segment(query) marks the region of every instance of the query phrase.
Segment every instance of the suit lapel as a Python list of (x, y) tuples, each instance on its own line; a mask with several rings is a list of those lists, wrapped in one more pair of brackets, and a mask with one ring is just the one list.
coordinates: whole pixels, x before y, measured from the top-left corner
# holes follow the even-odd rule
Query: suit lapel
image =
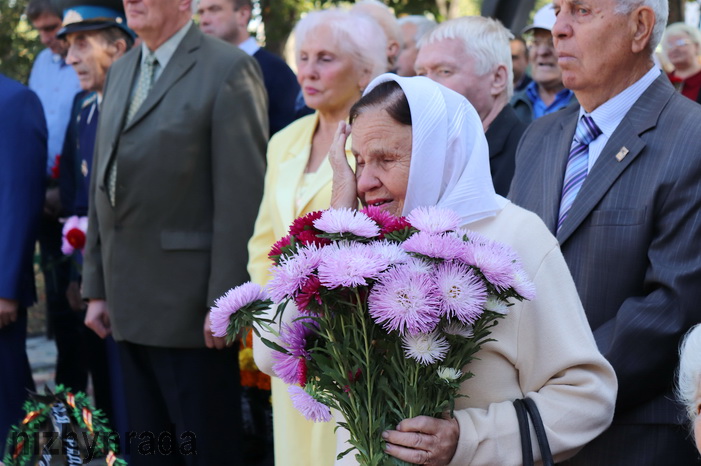
[(108, 135), (107, 157), (100, 157), (102, 164), (93, 168), (98, 170), (99, 181), (106, 182), (107, 169), (116, 153), (118, 140), (122, 131), (130, 98), (130, 93), (141, 54), (139, 47), (123, 57), (119, 62), (124, 61), (123, 66), (113, 66), (110, 71), (109, 80), (115, 84), (111, 85), (103, 103), (105, 111), (101, 113), (99, 125), (101, 126), (100, 134)]
[(131, 121), (126, 123), (124, 127), (124, 133), (135, 125), (149, 113), (157, 105), (172, 86), (186, 74), (188, 70), (194, 66), (196, 62), (196, 54), (192, 53), (199, 48), (201, 39), (201, 34), (195, 25), (193, 24), (185, 35), (165, 68), (153, 86), (146, 99), (136, 113)]
[[(667, 81), (666, 76), (662, 75), (654, 81), (633, 106), (613, 133), (583, 184), (557, 236), (560, 244), (564, 243), (591, 213), (620, 176), (635, 160), (647, 145), (640, 135), (656, 126), (660, 113), (675, 91)], [(628, 152), (621, 160), (617, 156), (624, 146)]]
[(544, 148), (543, 157), (548, 157), (548, 162), (544, 165), (552, 168), (544, 172), (545, 179), (542, 180), (544, 188), (544, 222), (550, 231), (556, 231), (564, 175), (568, 157), (577, 122), (579, 107), (575, 105), (560, 111), (561, 116), (559, 120), (558, 130), (546, 136), (542, 146)]

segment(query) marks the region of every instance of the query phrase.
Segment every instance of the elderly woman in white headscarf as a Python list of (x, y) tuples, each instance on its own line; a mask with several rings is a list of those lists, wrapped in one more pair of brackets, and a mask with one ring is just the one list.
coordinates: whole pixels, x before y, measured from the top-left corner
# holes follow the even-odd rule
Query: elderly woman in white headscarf
[[(386, 453), (411, 463), (465, 465), (521, 465), (522, 457), (520, 430), (513, 401), (526, 397), (536, 401), (555, 461), (567, 459), (609, 426), (613, 414), (617, 385), (614, 370), (598, 351), (570, 274), (556, 240), (537, 216), (495, 194), (490, 177), (487, 145), (479, 117), (468, 101), (458, 94), (424, 77), (402, 78), (387, 73), (372, 81), (361, 100), (351, 109), (351, 126), (341, 122), (330, 155), (334, 171), (332, 207), (354, 207), (359, 199), (364, 204), (378, 206), (400, 216), (419, 206), (439, 205), (458, 212), (466, 228), (515, 248), (536, 287), (536, 299), (514, 304), (507, 317), (494, 328), (491, 341), (485, 344), (467, 369), (476, 375), (461, 386), (466, 397), (456, 399), (455, 417), (443, 419), (422, 416), (402, 421), (395, 430), (385, 431)], [(350, 133), (357, 167), (354, 174), (347, 162), (343, 148)], [(348, 448), (346, 431), (337, 430), (338, 452)], [(343, 463), (353, 462), (350, 454)]]
[(683, 341), (680, 348), (680, 364), (678, 372), (678, 378), (677, 393), (679, 400), (683, 403), (687, 410), (688, 416), (692, 423), (692, 428), (697, 448), (701, 453), (701, 324), (697, 324), (688, 332)]

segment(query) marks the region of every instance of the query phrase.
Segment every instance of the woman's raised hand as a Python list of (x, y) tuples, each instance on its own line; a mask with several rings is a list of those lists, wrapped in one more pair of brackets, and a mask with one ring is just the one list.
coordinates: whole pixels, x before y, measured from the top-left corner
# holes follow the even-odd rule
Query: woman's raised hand
[(333, 208), (356, 208), (358, 205), (355, 174), (348, 163), (346, 156), (345, 146), (347, 138), (350, 134), (350, 125), (344, 121), (340, 121), (329, 151), (328, 157), (333, 171), (331, 206)]

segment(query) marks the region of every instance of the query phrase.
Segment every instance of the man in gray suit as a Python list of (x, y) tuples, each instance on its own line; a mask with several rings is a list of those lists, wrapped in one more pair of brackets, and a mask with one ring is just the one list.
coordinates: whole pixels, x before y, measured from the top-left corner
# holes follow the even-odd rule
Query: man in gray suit
[[(144, 41), (112, 66), (107, 77), (97, 133), (90, 192), (88, 240), (85, 251), (83, 295), (90, 300), (85, 323), (103, 337), (111, 332), (118, 342), (124, 376), (131, 436), (131, 465), (198, 464), (206, 465), (237, 464), (236, 450), (240, 429), (237, 352), (209, 333), (208, 308), (226, 290), (247, 280), (247, 247), (262, 195), (265, 147), (268, 135), (265, 91), (258, 66), (247, 54), (199, 31), (191, 21), (191, 0), (124, 0), (128, 23)], [(159, 441), (170, 432), (171, 442)], [(155, 449), (150, 439), (158, 439)]]
[(509, 196), (515, 203), (538, 213), (556, 235), (576, 283), (599, 348), (615, 368), (620, 383), (613, 426), (571, 460), (571, 464), (596, 465), (625, 465), (696, 464), (697, 454), (686, 437), (682, 408), (673, 401), (672, 386), (680, 337), (701, 318), (701, 259), (696, 246), (701, 235), (701, 146), (696, 142), (701, 132), (701, 108), (678, 94), (653, 63), (652, 55), (667, 22), (667, 0), (644, 0), (637, 4), (622, 0), (556, 0), (557, 21), (552, 31), (565, 86), (573, 90), (582, 108), (572, 107), (536, 120), (525, 133), (516, 155), (516, 171)]

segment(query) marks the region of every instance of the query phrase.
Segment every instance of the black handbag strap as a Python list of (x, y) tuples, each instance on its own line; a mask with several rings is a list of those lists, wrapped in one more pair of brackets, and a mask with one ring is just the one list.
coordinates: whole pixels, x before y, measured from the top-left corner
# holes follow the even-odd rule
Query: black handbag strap
[(554, 466), (554, 462), (545, 430), (543, 422), (536, 404), (532, 399), (526, 397), (523, 401), (527, 410), (530, 415), (533, 424), (542, 458), (542, 462), (544, 466)]
[(530, 466), (534, 465), (533, 453), (528, 418), (529, 413), (531, 418), (541, 454), (543, 466), (554, 466), (554, 462), (543, 423), (536, 404), (532, 399), (528, 398), (515, 400), (513, 404), (516, 411), (521, 437), (523, 464), (525, 466)]
[(525, 404), (522, 399), (516, 399), (513, 403), (516, 413), (520, 431), (522, 451), (522, 460), (523, 466), (533, 466), (534, 464), (532, 447), (530, 433), (530, 429), (528, 419), (528, 415)]

